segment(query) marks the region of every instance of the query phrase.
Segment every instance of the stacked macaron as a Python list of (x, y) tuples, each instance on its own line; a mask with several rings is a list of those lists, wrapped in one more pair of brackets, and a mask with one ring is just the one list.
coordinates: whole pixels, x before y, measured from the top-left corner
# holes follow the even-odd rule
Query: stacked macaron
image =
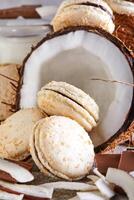
[(111, 9), (107, 3), (105, 1), (101, 0), (66, 0), (68, 1), (63, 1), (63, 2), (59, 8), (53, 20), (52, 19), (52, 24), (55, 32), (64, 28), (78, 26), (89, 26), (102, 28), (108, 32), (113, 33), (115, 26), (113, 22), (113, 13)]
[(46, 175), (55, 176), (69, 180), (76, 180), (81, 178), (88, 174), (91, 169), (93, 165), (94, 159), (94, 148), (91, 139), (86, 131), (90, 132), (95, 125), (96, 127), (99, 116), (99, 109), (95, 101), (88, 95), (80, 89), (76, 88), (76, 87), (64, 82), (60, 82), (52, 81), (44, 86), (38, 93), (37, 98), (38, 105), (40, 109), (50, 117), (47, 117), (38, 121), (35, 126), (30, 141), (30, 151), (33, 159), (40, 170)]
[(5, 158), (11, 160), (24, 160), (31, 154), (33, 159), (40, 170), (47, 176), (54, 176), (66, 179), (67, 180), (76, 180), (84, 177), (92, 168), (94, 160), (94, 147), (90, 138), (87, 132), (90, 132), (97, 124), (99, 116), (99, 109), (95, 101), (91, 97), (81, 90), (71, 85), (64, 82), (58, 82), (52, 81), (46, 85), (39, 91), (37, 96), (38, 108), (29, 108), (20, 110), (6, 119), (0, 126), (0, 158)]

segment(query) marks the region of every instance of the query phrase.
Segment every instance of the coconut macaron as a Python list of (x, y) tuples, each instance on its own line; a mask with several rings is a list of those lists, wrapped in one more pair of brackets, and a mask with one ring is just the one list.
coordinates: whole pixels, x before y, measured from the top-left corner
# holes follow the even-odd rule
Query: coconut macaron
[(18, 84), (20, 77), (19, 71), (20, 69), (20, 65), (16, 64), (11, 64), (7, 63), (9, 64), (1, 64), (0, 67), (0, 121), (2, 121), (4, 120), (16, 111), (17, 103), (18, 87), (19, 87)]
[(58, 115), (65, 116), (77, 121), (80, 125), (84, 127), (88, 132), (92, 130), (92, 128), (96, 126), (99, 118), (99, 110), (98, 106), (94, 100), (88, 95), (80, 89), (76, 87), (64, 82), (60, 82), (52, 81), (44, 86), (38, 93), (37, 97), (37, 101), (39, 108), (43, 110), (46, 114), (50, 115)]
[(62, 178), (69, 180), (76, 180), (81, 178), (88, 174), (93, 165), (94, 159), (94, 150), (92, 142), (86, 131), (75, 121), (69, 118), (62, 116), (50, 116), (52, 117), (47, 117), (43, 119), (36, 123), (30, 142), (30, 151), (34, 161), (40, 169), (40, 170), (44, 169), (46, 175), (50, 174)]
[(106, 0), (106, 1), (115, 13), (117, 13), (123, 15), (123, 14), (126, 15), (130, 16), (134, 16), (134, 3), (133, 1), (121, 0)]
[(75, 26), (90, 26), (102, 28), (108, 32), (113, 33), (115, 26), (113, 22), (113, 13), (111, 9), (105, 1), (101, 0), (65, 0), (67, 1), (63, 1), (56, 14), (52, 21), (52, 26), (53, 24), (54, 31), (58, 31), (65, 28)]
[(17, 112), (6, 119), (0, 126), (0, 158), (5, 158), (11, 160), (23, 160), (29, 156), (30, 155), (29, 146), (29, 142), (30, 136), (32, 133), (34, 125), (37, 121), (46, 116), (47, 115), (42, 114), (40, 110), (37, 108), (32, 108), (28, 109), (24, 109)]

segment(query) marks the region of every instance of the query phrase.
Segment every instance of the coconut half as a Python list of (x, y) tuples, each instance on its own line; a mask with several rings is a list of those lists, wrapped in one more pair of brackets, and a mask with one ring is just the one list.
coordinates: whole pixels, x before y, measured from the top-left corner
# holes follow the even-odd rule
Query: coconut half
[(133, 107), (132, 103), (133, 97), (133, 88), (129, 85), (118, 83), (99, 81), (101, 80), (92, 80), (95, 78), (110, 80), (116, 80), (133, 84), (132, 60), (128, 51), (119, 40), (104, 31), (87, 27), (77, 27), (68, 29), (48, 35), (34, 48), (24, 61), (22, 87), (20, 93), (20, 107), (23, 108), (35, 107), (37, 103), (36, 96), (41, 87), (50, 81), (54, 80), (57, 81), (65, 81), (81, 89), (92, 96), (100, 107), (100, 120), (97, 128), (92, 131), (91, 137), (95, 146), (101, 145), (108, 141), (109, 139), (114, 137), (122, 131), (125, 130), (131, 121)]

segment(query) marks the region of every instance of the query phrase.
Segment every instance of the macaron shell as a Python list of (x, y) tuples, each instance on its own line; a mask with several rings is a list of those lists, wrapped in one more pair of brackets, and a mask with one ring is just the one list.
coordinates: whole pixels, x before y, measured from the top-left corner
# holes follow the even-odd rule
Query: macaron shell
[(73, 5), (68, 7), (57, 13), (52, 22), (52, 23), (54, 30), (55, 31), (56, 31), (72, 26), (89, 26), (98, 27), (103, 29), (111, 33), (114, 31), (115, 26), (111, 17), (108, 13), (99, 8), (91, 6), (81, 5)]
[(38, 121), (40, 122), (37, 122), (33, 130), (33, 133), (30, 138), (30, 144), (29, 142), (30, 148), (30, 153), (32, 157), (32, 158), (37, 166), (43, 174), (47, 176), (54, 177), (47, 169), (43, 166), (38, 157), (36, 148), (35, 147), (35, 134), (39, 134), (37, 133), (38, 127), (38, 126), (41, 122), (41, 120)]
[(132, 2), (121, 0), (106, 0), (109, 5), (113, 10), (115, 13), (129, 15), (127, 16), (131, 15), (129, 16), (134, 16), (134, 2)]
[[(48, 175), (52, 176), (56, 175), (55, 176), (63, 178), (67, 180), (70, 180), (69, 177), (68, 177), (65, 175), (61, 173), (56, 171), (50, 166), (45, 157), (44, 153), (43, 153), (41, 148), (40, 147), (40, 140), (39, 142), (40, 138), (40, 129), (42, 128), (38, 128), (38, 132), (36, 129), (35, 134), (35, 147), (37, 154), (38, 159), (41, 164), (44, 168), (45, 171), (48, 172)], [(40, 125), (41, 127), (41, 124)]]
[(16, 107), (17, 91), (18, 83), (20, 76), (18, 72), (20, 66), (16, 64), (2, 64), (4, 65), (0, 65), (0, 121), (2, 121), (6, 119), (8, 117), (15, 112), (13, 108), (14, 107)]
[(98, 121), (99, 117), (99, 108), (95, 101), (88, 95), (83, 91), (80, 89), (76, 87), (65, 82), (59, 82), (53, 81), (49, 83), (42, 88), (42, 90), (47, 89), (53, 90), (58, 92), (68, 97), (69, 98), (70, 98), (76, 102), (88, 111), (93, 118), (97, 121)]
[(31, 109), (27, 109), (21, 110), (17, 112), (11, 116), (1, 125), (0, 126), (0, 158), (4, 158), (12, 160), (22, 160), (26, 158), (30, 155), (29, 147), (29, 143), (30, 135), (32, 134), (32, 130), (35, 123), (36, 122), (40, 119), (44, 117), (44, 116), (40, 111), (39, 109), (35, 108)]
[(93, 117), (83, 108), (76, 103), (60, 94), (52, 91), (46, 90), (42, 91), (41, 90), (38, 94), (38, 100), (37, 100), (39, 108), (43, 110), (49, 115), (59, 115), (68, 117), (75, 120), (84, 127), (87, 131), (91, 131), (94, 126), (96, 126), (96, 123)]
[(76, 122), (68, 118), (59, 116), (60, 117), (54, 116), (44, 119), (44, 123), (42, 124), (41, 125), (40, 130), (38, 134), (36, 134), (35, 138), (37, 149), (38, 154), (43, 165), (50, 171), (57, 176), (69, 180), (75, 180), (79, 179), (83, 177), (88, 173), (92, 166), (94, 158), (94, 152), (92, 143), (88, 135), (82, 127)]
[(70, 6), (75, 5), (86, 3), (92, 3), (100, 5), (107, 9), (111, 14), (113, 14), (112, 10), (106, 2), (102, 0), (65, 0), (67, 1), (63, 1), (60, 6), (58, 10), (58, 12), (62, 11), (62, 9), (63, 9)]

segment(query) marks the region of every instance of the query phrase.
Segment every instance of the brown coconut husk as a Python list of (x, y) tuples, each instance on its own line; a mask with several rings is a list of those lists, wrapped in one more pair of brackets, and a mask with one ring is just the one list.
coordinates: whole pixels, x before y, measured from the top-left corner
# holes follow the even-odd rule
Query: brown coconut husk
[(115, 13), (115, 23), (116, 29), (115, 27), (114, 35), (122, 41), (130, 51), (133, 58), (134, 58), (134, 16), (128, 16), (124, 14), (119, 14)]
[(134, 120), (129, 127), (125, 132), (123, 132), (116, 138), (110, 143), (109, 144), (106, 149), (105, 149), (100, 153), (108, 153), (115, 149), (117, 146), (126, 142), (128, 142), (128, 147), (132, 145), (134, 145), (133, 137), (134, 133)]
[[(114, 13), (115, 17), (115, 28), (116, 26), (114, 33), (113, 33), (116, 37), (122, 41), (124, 45), (128, 48), (134, 60), (134, 16), (129, 16), (124, 14), (120, 14)], [(104, 149), (103, 153), (109, 152), (110, 150), (115, 148), (118, 145), (123, 143), (124, 142), (129, 141), (134, 145), (133, 137), (134, 133), (134, 121), (133, 121), (130, 126), (126, 132), (122, 132), (122, 134), (120, 134), (118, 138), (117, 138), (111, 143), (110, 143), (106, 149)]]

